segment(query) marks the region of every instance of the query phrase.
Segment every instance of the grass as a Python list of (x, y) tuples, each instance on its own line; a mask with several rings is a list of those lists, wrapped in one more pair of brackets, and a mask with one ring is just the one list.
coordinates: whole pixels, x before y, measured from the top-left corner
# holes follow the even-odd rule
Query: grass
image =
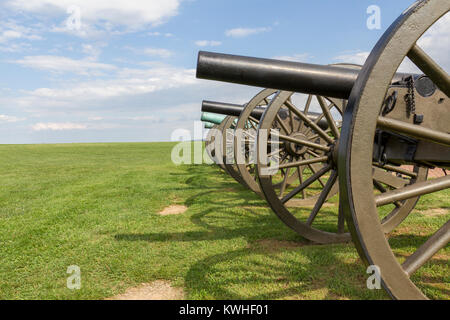
[[(188, 299), (387, 299), (387, 295), (381, 290), (366, 289), (367, 274), (352, 244), (311, 245), (281, 223), (261, 199), (239, 185), (214, 165), (175, 165), (170, 161), (171, 143), (128, 143), (122, 144), (7, 145), (0, 147), (0, 299), (101, 299), (124, 292), (127, 288), (159, 279), (169, 280), (175, 286), (183, 287)], [(413, 213), (391, 237), (391, 242), (400, 256), (409, 253), (414, 246), (449, 218), (449, 214), (426, 217), (420, 213), (435, 207), (450, 208), (450, 192), (447, 190), (424, 198)], [(416, 276), (419, 284), (432, 299), (449, 299), (449, 246), (436, 259), (426, 265)], [(81, 268), (82, 287), (79, 291), (66, 288), (67, 267), (75, 264)], [(161, 216), (156, 213), (172, 204), (181, 204), (190, 208), (183, 215)], [(331, 213), (336, 214), (336, 208), (330, 208)]]

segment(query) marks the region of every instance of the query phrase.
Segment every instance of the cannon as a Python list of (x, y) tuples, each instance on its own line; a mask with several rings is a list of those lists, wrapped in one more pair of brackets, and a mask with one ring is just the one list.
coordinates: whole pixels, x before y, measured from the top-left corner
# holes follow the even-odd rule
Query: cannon
[[(258, 152), (256, 165), (258, 182), (263, 194), (274, 211), (284, 223), (308, 239), (321, 243), (345, 241), (351, 238), (364, 262), (380, 267), (383, 287), (395, 299), (427, 299), (413, 275), (450, 241), (450, 221), (446, 222), (408, 257), (397, 257), (385, 234), (398, 226), (409, 214), (421, 196), (450, 188), (450, 175), (429, 180), (427, 173), (429, 168), (450, 168), (450, 78), (447, 72), (416, 43), (422, 35), (450, 10), (450, 0), (422, 0), (415, 3), (403, 12), (379, 40), (361, 70), (354, 70), (337, 66), (324, 66), (204, 52), (199, 52), (197, 77), (202, 78), (277, 89), (258, 123), (256, 140), (257, 150), (269, 150), (268, 154)], [(320, 106), (329, 127), (328, 131), (313, 127), (325, 143), (312, 143), (300, 129), (279, 119), (280, 111), (288, 112), (289, 118), (299, 117), (303, 126), (312, 122), (308, 118), (306, 104), (302, 109), (290, 99), (295, 92), (321, 97)], [(315, 229), (313, 223), (337, 182), (339, 186), (339, 211), (336, 231)], [(308, 216), (303, 218), (285, 204), (304, 197), (315, 185), (320, 185), (318, 196)], [(424, 74), (406, 74), (398, 72), (399, 66), (407, 56)], [(298, 168), (298, 184), (287, 183), (287, 169)], [(333, 114), (330, 109), (338, 107), (331, 99), (342, 99), (341, 124), (336, 121), (337, 110)], [(280, 144), (278, 150), (261, 138), (263, 134), (278, 137)], [(271, 168), (269, 155), (284, 158), (275, 169)], [(300, 169), (312, 164), (320, 166), (317, 171)], [(278, 183), (282, 183), (281, 190), (275, 187)]]
[[(326, 200), (330, 200), (337, 192), (336, 174), (331, 174), (330, 178), (315, 175), (322, 172), (323, 167), (320, 163), (331, 161), (332, 153), (325, 154), (329, 143), (333, 142), (331, 135), (333, 127), (339, 127), (341, 122), (331, 116), (333, 109), (342, 115), (342, 102), (334, 101), (330, 98), (310, 95), (306, 98), (305, 109), (302, 113), (294, 105), (291, 92), (285, 92), (272, 89), (265, 89), (254, 97), (246, 106), (240, 116), (237, 126), (231, 121), (236, 129), (241, 128), (247, 129), (235, 134), (234, 153), (236, 160), (233, 164), (225, 163), (226, 168), (236, 163), (241, 177), (250, 189), (264, 197), (285, 224), (304, 237), (315, 242), (324, 243), (350, 241), (350, 234), (343, 232), (343, 217), (338, 218), (337, 232), (324, 231), (312, 224), (319, 211)], [(246, 156), (250, 143), (245, 143), (247, 138), (256, 139), (256, 133), (247, 133), (253, 128), (244, 128), (252, 125), (262, 125), (256, 117), (260, 118), (270, 129), (278, 128), (285, 134), (290, 134), (284, 139), (290, 139), (286, 145), (286, 149), (280, 150), (278, 155), (282, 162), (277, 173), (269, 175), (258, 175), (258, 170), (252, 168)], [(413, 208), (418, 199), (413, 199), (404, 204), (400, 204), (390, 211), (389, 218), (384, 221), (385, 232), (390, 232)], [(383, 184), (393, 187), (397, 187), (405, 184), (404, 179), (396, 179), (379, 168), (374, 168), (374, 187), (377, 192)], [(235, 114), (239, 111), (237, 106), (233, 106), (229, 109), (227, 104), (203, 102), (202, 110)], [(256, 106), (262, 101), (271, 102), (267, 111), (269, 115), (259, 116), (260, 111), (255, 112)], [(313, 99), (317, 99), (318, 104), (329, 113), (310, 113), (309, 108)], [(310, 184), (301, 190), (301, 198), (293, 197), (289, 191), (298, 185), (302, 185), (304, 181)], [(302, 221), (298, 217), (298, 212), (309, 206), (314, 206), (308, 218)], [(307, 143), (311, 148), (297, 148), (299, 139), (303, 144)], [(319, 121), (326, 121), (326, 125), (318, 126)], [(258, 163), (259, 168), (267, 169), (263, 165)], [(280, 103), (274, 108), (275, 101)], [(350, 66), (355, 69), (360, 66)], [(270, 150), (269, 154), (274, 155)], [(328, 124), (331, 119), (332, 123)]]
[[(254, 124), (258, 123), (261, 118), (270, 99), (276, 91), (270, 89), (266, 89), (250, 100), (250, 102), (244, 105), (233, 104), (213, 101), (202, 101), (202, 120), (209, 120), (219, 124), (225, 116), (229, 116), (220, 132), (223, 137), (221, 146), (216, 145), (216, 149), (222, 150), (223, 163), (226, 170), (233, 178), (244, 186), (261, 195), (261, 191), (257, 186), (253, 164), (249, 157), (251, 153), (249, 149), (255, 144), (244, 140), (253, 134), (250, 132), (256, 128)], [(307, 116), (313, 122), (317, 119), (317, 125), (324, 130), (328, 129), (328, 124), (325, 119), (318, 119), (320, 113), (308, 112)], [(287, 122), (292, 120), (297, 123), (302, 120), (296, 116), (292, 119), (287, 119), (287, 113), (281, 110), (279, 116)], [(234, 139), (242, 136), (243, 140), (239, 140), (235, 148)], [(295, 174), (287, 180), (296, 179)]]

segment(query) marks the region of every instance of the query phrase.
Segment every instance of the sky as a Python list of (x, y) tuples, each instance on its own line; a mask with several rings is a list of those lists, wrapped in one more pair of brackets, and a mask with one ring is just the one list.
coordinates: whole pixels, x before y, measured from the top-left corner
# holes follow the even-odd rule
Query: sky
[[(378, 39), (389, 26), (413, 1), (409, 0), (315, 0), (103, 0), (2, 0), (0, 6), (0, 144), (68, 143), (79, 142), (128, 142), (169, 141), (175, 129), (194, 130), (194, 121), (199, 121), (201, 101), (205, 99), (233, 103), (245, 103), (262, 89), (252, 87), (195, 79), (195, 73), (198, 51), (202, 50), (259, 57), (323, 64), (341, 62), (362, 63)], [(450, 38), (449, 23), (440, 23), (422, 42), (428, 53), (448, 70), (450, 63), (448, 49)], [(367, 22), (371, 15), (367, 9), (376, 4), (380, 9), (381, 23), (379, 29), (368, 29)], [(448, 13), (444, 19), (450, 21)]]

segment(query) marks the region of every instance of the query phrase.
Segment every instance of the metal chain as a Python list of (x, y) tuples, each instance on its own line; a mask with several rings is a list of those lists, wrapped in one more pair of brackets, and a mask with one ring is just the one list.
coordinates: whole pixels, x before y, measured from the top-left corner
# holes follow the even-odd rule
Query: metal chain
[(405, 98), (407, 105), (409, 115), (415, 115), (416, 109), (415, 101), (414, 88), (414, 80), (413, 76), (410, 76), (405, 79), (406, 83), (407, 82), (408, 93), (409, 94), (405, 95)]

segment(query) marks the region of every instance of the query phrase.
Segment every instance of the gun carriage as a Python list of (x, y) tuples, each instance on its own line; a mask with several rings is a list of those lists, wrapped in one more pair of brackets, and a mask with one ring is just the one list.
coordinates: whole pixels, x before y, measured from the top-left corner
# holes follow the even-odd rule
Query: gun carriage
[[(267, 88), (250, 101), (241, 112), (228, 119), (228, 126), (247, 133), (234, 135), (234, 156), (239, 174), (250, 189), (264, 196), (273, 210), (284, 223), (304, 237), (320, 244), (352, 240), (365, 263), (380, 267), (383, 287), (394, 299), (425, 299), (425, 295), (418, 286), (414, 274), (450, 241), (450, 221), (445, 222), (439, 229), (406, 258), (397, 256), (386, 235), (401, 223), (415, 206), (420, 196), (450, 188), (450, 176), (427, 178), (428, 168), (448, 169), (450, 165), (450, 78), (447, 72), (419, 46), (418, 39), (450, 10), (450, 0), (422, 0), (415, 3), (402, 13), (377, 43), (361, 70), (339, 66), (326, 66), (206, 52), (199, 52), (197, 78), (222, 81)], [(339, 214), (335, 217), (335, 229), (313, 224), (316, 218), (337, 189), (339, 190)], [(268, 152), (258, 152), (253, 175), (246, 162), (245, 141), (256, 140), (256, 149)], [(406, 57), (424, 74), (397, 72)], [(308, 115), (312, 97), (316, 97), (321, 113), (312, 120)], [(301, 216), (295, 211), (296, 205), (305, 206), (307, 201), (313, 205), (307, 216)], [(299, 104), (291, 97), (299, 92), (308, 95), (305, 103)], [(276, 149), (269, 139), (262, 139), (263, 133), (270, 138), (275, 136), (279, 141)], [(261, 108), (265, 110), (259, 118), (253, 116)], [(278, 159), (278, 167), (272, 168), (273, 159)], [(325, 118), (327, 127), (317, 125)]]

